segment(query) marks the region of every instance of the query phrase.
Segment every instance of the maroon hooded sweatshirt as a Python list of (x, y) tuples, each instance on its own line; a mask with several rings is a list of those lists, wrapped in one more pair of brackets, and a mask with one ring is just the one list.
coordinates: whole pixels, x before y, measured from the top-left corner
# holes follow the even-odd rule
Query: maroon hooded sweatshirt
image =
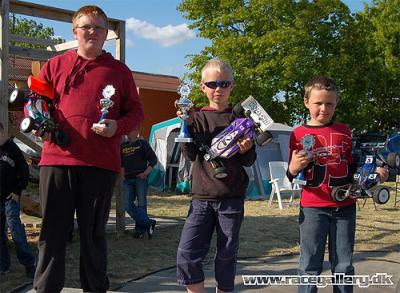
[[(126, 65), (115, 59), (111, 54), (104, 51), (100, 56), (93, 60), (87, 60), (78, 55), (75, 49), (50, 59), (43, 67), (40, 73), (40, 79), (51, 82), (55, 89), (54, 111), (53, 117), (58, 124), (59, 129), (67, 133), (71, 139), (67, 147), (61, 147), (52, 142), (44, 142), (40, 166), (58, 165), (77, 166), (91, 166), (119, 172), (121, 168), (120, 157), (120, 136), (128, 133), (139, 125), (144, 117), (143, 111), (132, 73)], [(100, 99), (104, 98), (103, 91), (106, 87), (115, 93), (110, 97), (114, 104), (109, 110), (106, 118), (116, 120), (118, 125), (117, 133), (111, 138), (100, 136), (91, 130), (92, 125), (100, 120), (101, 112)]]

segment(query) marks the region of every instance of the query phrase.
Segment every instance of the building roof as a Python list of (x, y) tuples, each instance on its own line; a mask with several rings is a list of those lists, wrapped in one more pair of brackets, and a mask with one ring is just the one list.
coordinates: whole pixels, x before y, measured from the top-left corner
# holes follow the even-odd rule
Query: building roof
[(181, 81), (178, 77), (174, 76), (158, 74), (154, 74), (135, 71), (132, 71), (133, 75), (136, 85), (139, 89), (145, 89), (160, 90), (167, 91), (176, 92), (177, 89), (181, 82)]

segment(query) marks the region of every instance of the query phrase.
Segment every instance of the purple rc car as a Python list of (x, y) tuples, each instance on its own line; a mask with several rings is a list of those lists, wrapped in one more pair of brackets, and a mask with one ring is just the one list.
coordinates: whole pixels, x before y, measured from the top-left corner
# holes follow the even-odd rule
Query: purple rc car
[(236, 154), (239, 150), (239, 147), (237, 143), (239, 138), (250, 138), (255, 140), (258, 145), (263, 146), (270, 142), (272, 139), (272, 134), (266, 129), (274, 122), (267, 113), (251, 95), (250, 97), (238, 104), (234, 107), (233, 112), (236, 118), (232, 123), (215, 137), (212, 140), (210, 148), (201, 143), (200, 148), (205, 153), (204, 158), (212, 164), (214, 171), (214, 176), (217, 178), (225, 178), (227, 174), (221, 160), (218, 158), (229, 158)]

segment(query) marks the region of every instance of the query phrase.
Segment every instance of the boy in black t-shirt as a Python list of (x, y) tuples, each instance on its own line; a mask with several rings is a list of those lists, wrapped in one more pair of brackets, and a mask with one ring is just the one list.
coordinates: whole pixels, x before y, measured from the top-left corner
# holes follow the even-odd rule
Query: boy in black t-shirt
[[(134, 238), (143, 238), (147, 232), (149, 239), (152, 237), (156, 222), (154, 219), (150, 219), (147, 214), (147, 204), (148, 176), (152, 169), (157, 163), (157, 159), (156, 155), (147, 141), (138, 136), (138, 130), (134, 130), (127, 135), (127, 140), (121, 144), (121, 154), (122, 172), (124, 179), (123, 183), (124, 203), (125, 210), (136, 222)], [(134, 204), (137, 199), (137, 205)]]

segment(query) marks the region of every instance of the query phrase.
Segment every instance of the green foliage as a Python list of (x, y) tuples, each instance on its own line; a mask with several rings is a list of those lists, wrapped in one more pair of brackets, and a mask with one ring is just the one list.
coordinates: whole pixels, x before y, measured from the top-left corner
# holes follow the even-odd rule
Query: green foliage
[[(54, 42), (59, 43), (65, 42), (65, 40), (59, 37), (55, 38), (54, 35), (54, 29), (51, 27), (44, 27), (42, 23), (38, 23), (35, 21), (20, 17), (14, 17), (10, 16), (9, 23), (8, 25), (9, 29), (9, 33), (12, 34), (29, 37), (40, 39), (56, 41)], [(18, 42), (13, 42), (10, 44), (15, 45), (22, 47), (35, 48), (39, 48), (46, 49), (46, 46), (36, 45), (26, 43)]]
[[(232, 96), (232, 104), (244, 99), (249, 95), (255, 96), (277, 122), (292, 124), (304, 122), (307, 116), (307, 112), (303, 105), (303, 85), (314, 75), (328, 75), (335, 78), (341, 90), (341, 101), (336, 112), (336, 119), (350, 125), (356, 132), (373, 129), (388, 130), (396, 125), (394, 104), (390, 102), (395, 98), (392, 83), (396, 80), (400, 67), (399, 62), (400, 0), (375, 1), (372, 8), (358, 14), (352, 14), (346, 5), (338, 0), (320, 0), (316, 1), (300, 0), (183, 0), (177, 9), (191, 22), (191, 28), (197, 30), (199, 36), (211, 40), (211, 45), (203, 49), (200, 54), (190, 56), (189, 68), (193, 72), (187, 75), (195, 84), (200, 81), (200, 69), (210, 58), (219, 57), (230, 63), (234, 70), (236, 86)], [(192, 97), (197, 104), (205, 104), (208, 100), (196, 89)]]

